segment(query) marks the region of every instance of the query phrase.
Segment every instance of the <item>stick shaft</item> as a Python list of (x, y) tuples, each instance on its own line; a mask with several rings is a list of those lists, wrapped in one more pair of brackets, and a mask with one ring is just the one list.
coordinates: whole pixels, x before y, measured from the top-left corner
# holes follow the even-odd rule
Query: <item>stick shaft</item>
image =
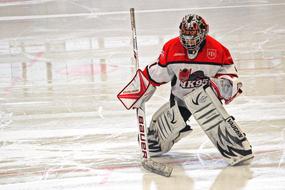
[[(164, 164), (159, 163), (152, 160), (151, 159), (149, 153), (147, 135), (147, 130), (145, 112), (145, 105), (144, 103), (140, 106), (141, 107), (136, 109), (137, 118), (139, 130), (139, 141), (141, 153), (142, 161), (142, 165), (145, 169), (157, 174), (168, 177), (171, 175), (173, 169)], [(133, 51), (133, 55), (135, 66), (135, 67), (136, 72), (139, 68), (138, 50), (137, 43), (136, 27), (135, 23), (135, 19), (134, 8), (130, 8), (131, 24), (132, 33)]]
[[(149, 157), (148, 145), (147, 138), (147, 131), (145, 115), (145, 106), (144, 104), (139, 108), (137, 110), (137, 117), (139, 128), (139, 139), (142, 157), (144, 159), (150, 158)], [(135, 66), (135, 70), (138, 70), (139, 68), (138, 50), (137, 43), (136, 27), (135, 20), (135, 12), (134, 8), (131, 8), (130, 11), (131, 23), (132, 35), (133, 51), (133, 55)]]
[(131, 8), (130, 11), (131, 24), (132, 36), (133, 51), (133, 55), (135, 66), (135, 70), (138, 70), (139, 68), (138, 50), (137, 43), (136, 25), (135, 22), (135, 13), (134, 8)]
[(139, 141), (141, 152), (141, 156), (143, 160), (150, 158), (149, 153), (147, 137), (147, 130), (145, 114), (145, 107), (144, 102), (139, 109), (138, 107), (137, 110), (137, 117), (139, 129)]

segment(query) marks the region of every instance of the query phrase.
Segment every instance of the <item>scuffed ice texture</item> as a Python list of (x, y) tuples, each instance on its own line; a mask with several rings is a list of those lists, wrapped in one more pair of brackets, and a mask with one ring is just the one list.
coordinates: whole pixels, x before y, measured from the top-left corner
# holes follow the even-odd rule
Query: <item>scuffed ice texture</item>
[[(6, 0), (0, 2), (0, 184), (0, 190), (92, 190), (163, 190), (167, 189), (188, 190), (213, 189), (226, 190), (252, 190), (285, 189), (285, 129), (285, 68), (284, 64), (285, 40), (284, 12), (285, 4), (284, 0), (227, 0), (187, 1), (153, 1), (147, 0), (141, 1), (125, 0), (115, 3), (111, 0), (75, 0), (69, 1), (41, 0)], [(131, 35), (129, 7), (135, 7), (138, 41), (139, 56), (141, 68), (157, 59), (164, 42), (178, 34), (178, 26), (181, 19), (187, 13), (198, 13), (206, 19), (210, 26), (210, 34), (219, 40), (230, 50), (239, 71), (244, 93), (225, 108), (233, 115), (252, 145), (255, 157), (250, 165), (229, 167), (204, 133), (192, 118), (189, 122), (193, 129), (192, 133), (177, 143), (169, 153), (155, 160), (174, 168), (171, 177), (167, 178), (148, 172), (141, 168), (137, 138), (137, 125), (134, 111), (127, 111), (116, 98), (116, 94), (128, 83), (135, 72), (131, 59), (132, 55)], [(169, 97), (169, 84), (159, 87), (146, 106), (147, 120), (149, 124), (151, 116)]]

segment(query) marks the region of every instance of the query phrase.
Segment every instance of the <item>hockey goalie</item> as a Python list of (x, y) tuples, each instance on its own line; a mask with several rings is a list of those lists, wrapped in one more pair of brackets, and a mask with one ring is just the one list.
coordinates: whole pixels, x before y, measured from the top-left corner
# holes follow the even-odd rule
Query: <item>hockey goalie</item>
[(238, 78), (238, 72), (228, 49), (208, 34), (209, 26), (202, 17), (194, 14), (184, 16), (179, 26), (179, 35), (165, 43), (159, 57), (155, 63), (146, 66), (143, 71), (138, 70), (134, 78), (118, 95), (118, 97), (127, 109), (138, 108), (144, 103), (151, 98), (157, 87), (169, 82), (171, 83), (171, 90), (169, 102), (165, 103), (155, 112), (147, 129), (147, 141), (150, 157), (159, 156), (170, 151), (174, 144), (187, 135), (192, 132), (192, 127), (186, 123), (192, 115), (226, 161), (232, 166), (253, 158), (252, 148), (245, 134), (235, 121), (234, 117), (228, 114), (223, 105), (229, 103), (243, 91), (241, 89), (242, 85)]

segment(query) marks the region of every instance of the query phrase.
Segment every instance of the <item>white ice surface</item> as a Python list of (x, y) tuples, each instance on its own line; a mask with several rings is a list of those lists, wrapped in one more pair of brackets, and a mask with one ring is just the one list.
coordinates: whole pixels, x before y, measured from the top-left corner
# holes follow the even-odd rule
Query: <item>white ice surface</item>
[[(11, 0), (0, 2), (0, 184), (0, 190), (88, 190), (140, 190), (185, 190), (239, 190), (243, 189), (252, 190), (285, 189), (285, 65), (285, 36), (284, 13), (285, 3), (281, 0), (253, 0), (161, 1), (142, 1), (124, 0), (119, 2), (110, 0), (57, 0)], [(134, 111), (126, 111), (115, 96), (129, 80), (134, 73), (134, 67), (131, 62), (132, 51), (129, 7), (134, 7), (136, 12), (139, 53), (141, 68), (156, 59), (164, 42), (178, 34), (178, 27), (181, 17), (191, 12), (203, 15), (210, 25), (210, 33), (229, 48), (238, 67), (245, 92), (226, 108), (236, 119), (252, 144), (255, 157), (250, 165), (232, 167), (228, 166), (192, 117), (190, 124), (194, 130), (191, 134), (176, 144), (170, 152), (157, 160), (168, 164), (174, 168), (173, 174), (169, 179), (143, 170), (140, 166), (137, 138), (137, 129)], [(169, 92), (169, 84), (159, 88), (154, 96), (147, 104), (147, 121), (158, 107), (168, 100)]]

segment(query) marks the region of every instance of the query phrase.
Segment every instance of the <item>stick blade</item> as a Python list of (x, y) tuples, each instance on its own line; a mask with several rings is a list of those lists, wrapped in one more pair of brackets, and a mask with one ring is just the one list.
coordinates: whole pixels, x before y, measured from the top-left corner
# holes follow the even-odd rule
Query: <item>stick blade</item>
[(145, 169), (149, 171), (157, 174), (160, 175), (167, 177), (170, 177), (171, 174), (173, 170), (174, 169), (162, 163), (159, 163), (154, 161), (150, 159), (147, 159), (142, 161), (142, 165)]

